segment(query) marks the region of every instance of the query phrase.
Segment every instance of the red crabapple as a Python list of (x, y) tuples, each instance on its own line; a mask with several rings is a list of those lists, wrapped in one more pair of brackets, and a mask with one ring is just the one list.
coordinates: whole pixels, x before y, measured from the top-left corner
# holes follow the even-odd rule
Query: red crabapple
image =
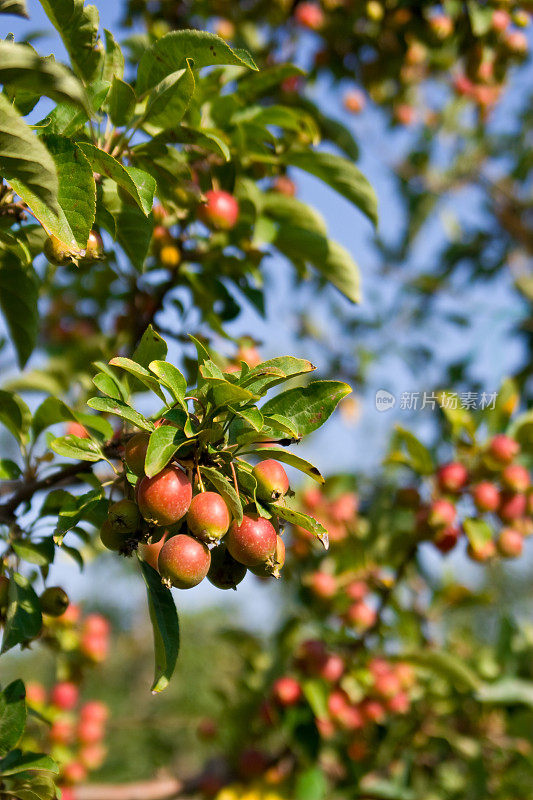
[(50, 741), (55, 744), (67, 745), (74, 740), (76, 730), (73, 720), (67, 717), (59, 717), (50, 724), (49, 735)]
[(236, 226), (239, 215), (239, 205), (235, 197), (227, 192), (219, 190), (210, 190), (206, 192), (206, 201), (201, 209), (201, 213), (204, 220), (210, 225), (221, 230), (229, 230)]
[(278, 704), (285, 707), (296, 705), (302, 697), (302, 691), (299, 682), (294, 678), (290, 676), (283, 676), (276, 680), (273, 686), (272, 691), (273, 697)]
[(192, 484), (185, 472), (178, 467), (168, 466), (152, 478), (143, 477), (138, 485), (136, 494), (140, 512), (147, 521), (158, 526), (172, 525), (184, 517), (188, 510), (192, 499)]
[(390, 711), (396, 714), (405, 714), (409, 710), (410, 702), (409, 697), (406, 692), (401, 691), (396, 694), (388, 699), (387, 705), (389, 710)]
[(465, 486), (468, 480), (468, 472), (464, 465), (458, 462), (453, 462), (441, 466), (437, 473), (437, 479), (438, 485), (441, 491), (451, 493), (457, 493)]
[(140, 544), (138, 548), (138, 553), (142, 559), (144, 561), (157, 571), (158, 567), (158, 559), (160, 551), (164, 544), (168, 536), (168, 531), (167, 530), (159, 540), (159, 541), (148, 544), (144, 543)]
[(361, 601), (367, 596), (368, 592), (368, 586), (366, 582), (362, 580), (354, 580), (349, 583), (346, 587), (345, 592), (347, 597), (352, 600), (357, 601)]
[(82, 719), (78, 725), (77, 734), (79, 741), (83, 744), (94, 744), (101, 741), (104, 737), (104, 729), (103, 724), (97, 721), (88, 719)]
[(307, 509), (311, 511), (315, 510), (319, 507), (322, 502), (323, 497), (321, 490), (317, 487), (310, 487), (304, 491), (302, 497), (302, 501), (304, 505)]
[(190, 536), (183, 534), (179, 534), (167, 540), (160, 551), (158, 562), (158, 569), (164, 581), (169, 583), (176, 588), (185, 589), (191, 588), (199, 584), (206, 576), (210, 566), (211, 558), (210, 553), (205, 544)]
[(272, 188), (277, 192), (284, 195), (292, 197), (296, 194), (296, 185), (288, 176), (284, 175), (279, 175), (274, 180)]
[(317, 598), (324, 600), (328, 600), (334, 597), (337, 591), (337, 581), (334, 575), (324, 572), (318, 571), (313, 573), (310, 577), (309, 585), (312, 592)]
[(61, 771), (62, 780), (69, 784), (75, 784), (83, 782), (87, 776), (87, 770), (81, 762), (77, 761), (72, 761), (63, 765)]
[(489, 444), (489, 453), (495, 460), (503, 464), (509, 464), (518, 454), (520, 450), (520, 445), (512, 438), (504, 434), (498, 434), (492, 438)]
[(269, 502), (275, 502), (285, 495), (289, 488), (289, 479), (282, 465), (277, 461), (273, 459), (266, 459), (255, 466), (252, 473), (257, 482), (257, 494), (260, 499)]
[(324, 14), (320, 6), (311, 2), (302, 2), (296, 6), (294, 14), (295, 19), (300, 26), (313, 30), (318, 30), (324, 25)]
[(279, 578), (282, 567), (284, 566), (286, 554), (285, 545), (281, 536), (277, 535), (276, 538), (276, 546), (274, 555), (268, 558), (263, 562), (256, 566), (250, 567), (250, 570), (259, 577), (266, 578), (270, 577)]
[(111, 627), (109, 621), (103, 616), (97, 613), (93, 613), (87, 615), (83, 622), (83, 632), (91, 635), (107, 637), (110, 633)]
[(474, 503), (479, 511), (484, 512), (492, 512), (496, 511), (500, 503), (500, 494), (497, 486), (489, 481), (482, 481), (473, 488), (472, 495)]
[(103, 763), (107, 755), (107, 749), (99, 742), (95, 742), (95, 743), (83, 745), (80, 749), (79, 756), (81, 764), (89, 770), (93, 771), (99, 768)]
[(345, 667), (344, 660), (339, 655), (331, 654), (326, 657), (324, 664), (320, 667), (320, 677), (330, 683), (334, 683), (338, 682), (344, 673)]
[(506, 522), (510, 522), (514, 520), (522, 518), (525, 514), (527, 509), (527, 500), (526, 496), (522, 494), (506, 493), (502, 493), (498, 513), (501, 519)]
[(439, 530), (433, 538), (434, 544), (441, 553), (445, 554), (451, 551), (456, 545), (460, 536), (460, 529), (455, 526), (450, 526)]
[(352, 492), (347, 492), (340, 495), (334, 500), (331, 503), (328, 510), (329, 515), (334, 522), (341, 523), (350, 522), (354, 517), (358, 510), (358, 498), (356, 494)]
[(501, 474), (501, 480), (507, 489), (519, 493), (525, 492), (530, 487), (530, 478), (528, 470), (520, 464), (510, 464), (504, 468)]
[(66, 431), (67, 435), (71, 435), (80, 438), (85, 439), (90, 438), (89, 432), (87, 430), (82, 424), (74, 421), (72, 421), (67, 424)]
[(498, 538), (497, 543), (498, 551), (503, 557), (512, 558), (518, 557), (521, 555), (523, 548), (523, 536), (515, 529), (507, 527), (502, 529)]
[(83, 721), (88, 721), (102, 724), (106, 722), (109, 716), (109, 707), (104, 703), (97, 700), (91, 700), (83, 704), (80, 710), (80, 719)]
[(345, 94), (343, 100), (343, 105), (346, 110), (351, 113), (356, 114), (360, 113), (364, 109), (366, 102), (365, 94), (357, 89), (352, 89)]
[(26, 685), (26, 699), (29, 704), (40, 706), (46, 704), (46, 690), (42, 684), (35, 682), (28, 682)]
[(74, 709), (77, 704), (79, 697), (79, 691), (77, 686), (71, 682), (58, 682), (53, 688), (50, 695), (51, 703), (62, 710), (67, 711)]
[(235, 521), (231, 526), (225, 540), (229, 553), (238, 561), (246, 566), (253, 567), (258, 566), (274, 555), (277, 544), (277, 537), (275, 529), (270, 521), (255, 514), (245, 514), (240, 525)]
[(346, 613), (347, 622), (359, 630), (363, 630), (371, 627), (375, 624), (377, 616), (374, 609), (363, 601), (357, 601), (349, 607)]
[(219, 541), (226, 533), (230, 524), (230, 515), (226, 503), (218, 493), (208, 491), (199, 493), (193, 497), (187, 514), (187, 524), (191, 533), (202, 541), (207, 543)]
[(368, 699), (362, 703), (362, 711), (364, 718), (371, 722), (380, 723), (385, 719), (386, 713), (384, 706), (380, 701)]
[(144, 475), (146, 454), (150, 437), (148, 433), (142, 432), (138, 432), (125, 444), (125, 458), (126, 464), (131, 472), (138, 476)]
[(492, 26), (494, 30), (498, 32), (502, 32), (506, 30), (509, 26), (511, 22), (511, 18), (508, 12), (503, 9), (495, 9), (492, 14)]
[(467, 550), (469, 557), (473, 560), (480, 563), (486, 562), (495, 556), (496, 552), (496, 547), (493, 540), (489, 538), (489, 540), (475, 544), (469, 543)]
[(429, 511), (428, 521), (431, 527), (435, 528), (442, 527), (449, 527), (455, 522), (456, 516), (456, 508), (450, 501), (443, 499), (437, 499), (431, 503)]

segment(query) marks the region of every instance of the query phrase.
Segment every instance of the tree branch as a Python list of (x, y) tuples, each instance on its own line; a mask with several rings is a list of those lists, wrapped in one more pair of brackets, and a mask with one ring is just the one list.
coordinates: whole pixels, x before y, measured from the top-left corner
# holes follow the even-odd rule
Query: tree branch
[(74, 800), (172, 800), (180, 795), (184, 787), (184, 783), (174, 778), (161, 778), (152, 780), (121, 784), (88, 784), (74, 788)]

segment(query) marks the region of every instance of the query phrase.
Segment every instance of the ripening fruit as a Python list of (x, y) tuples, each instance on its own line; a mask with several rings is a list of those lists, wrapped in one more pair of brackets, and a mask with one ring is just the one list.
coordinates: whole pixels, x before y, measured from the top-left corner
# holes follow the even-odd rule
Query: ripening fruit
[(382, 703), (376, 700), (368, 699), (362, 705), (362, 712), (365, 719), (371, 722), (381, 723), (385, 719), (386, 711)]
[(45, 688), (42, 684), (35, 682), (28, 682), (25, 687), (26, 689), (26, 700), (30, 705), (41, 706), (45, 705), (47, 697)]
[(256, 566), (250, 567), (250, 569), (256, 576), (265, 578), (270, 577), (279, 578), (281, 570), (285, 562), (286, 552), (285, 545), (280, 535), (277, 535), (274, 555), (266, 559), (266, 561)]
[(280, 463), (273, 459), (268, 459), (261, 462), (255, 466), (252, 473), (257, 482), (257, 494), (260, 499), (269, 502), (275, 502), (285, 495), (289, 488), (289, 479), (284, 469)]
[(159, 259), (163, 267), (167, 269), (176, 269), (179, 265), (181, 261), (181, 254), (179, 248), (174, 244), (166, 244), (161, 247), (159, 254)]
[(4, 608), (8, 605), (9, 584), (9, 580), (6, 576), (0, 575), (0, 609)]
[(398, 105), (394, 107), (394, 117), (397, 122), (402, 125), (406, 126), (410, 126), (414, 122), (415, 118), (415, 109), (411, 105), (403, 103)]
[(220, 190), (210, 190), (206, 192), (206, 201), (202, 207), (201, 212), (204, 219), (210, 226), (222, 230), (231, 230), (237, 223), (239, 215), (239, 205), (235, 197), (227, 192)]
[(104, 737), (104, 727), (102, 723), (95, 720), (84, 719), (78, 724), (77, 734), (79, 741), (83, 744), (94, 744), (101, 741)]
[(467, 550), (469, 557), (476, 562), (482, 563), (491, 559), (496, 555), (496, 547), (493, 540), (489, 538), (489, 540), (475, 544), (469, 543)]
[(494, 30), (498, 32), (502, 32), (508, 28), (511, 22), (511, 18), (508, 12), (502, 9), (494, 9), (492, 16), (492, 26)]
[(72, 421), (67, 424), (66, 431), (67, 435), (72, 435), (84, 439), (90, 438), (89, 434), (86, 428), (82, 424)]
[(500, 494), (497, 486), (489, 481), (482, 481), (472, 489), (472, 497), (477, 509), (481, 512), (492, 512), (496, 511), (500, 503)]
[(63, 765), (61, 772), (61, 776), (64, 781), (69, 784), (76, 784), (85, 781), (87, 774), (87, 770), (80, 761), (73, 761)]
[(439, 39), (443, 40), (452, 34), (454, 26), (453, 25), (453, 20), (447, 14), (439, 14), (434, 16), (430, 20), (430, 25), (432, 30)]
[(65, 591), (60, 587), (48, 587), (42, 594), (39, 599), (42, 612), (47, 615), (53, 617), (58, 617), (63, 615), (69, 605), (69, 598)]
[(80, 643), (80, 650), (83, 655), (92, 662), (96, 664), (101, 663), (107, 658), (109, 647), (109, 642), (108, 638), (99, 635), (84, 633), (81, 638)]
[(109, 520), (105, 520), (100, 530), (100, 539), (104, 547), (112, 551), (119, 552), (126, 550), (131, 539), (131, 534), (115, 527)]
[(230, 589), (236, 590), (237, 585), (243, 580), (247, 572), (247, 568), (232, 557), (225, 546), (221, 545), (213, 549), (211, 553), (211, 564), (207, 576), (208, 581), (217, 588), (225, 590)]
[(152, 524), (160, 526), (166, 526), (174, 524), (184, 517), (188, 510), (192, 499), (192, 486), (191, 482), (183, 470), (174, 466), (168, 466), (152, 478), (143, 477), (138, 484), (136, 493), (139, 509), (143, 517)]
[(495, 460), (503, 464), (509, 464), (518, 454), (520, 450), (520, 445), (512, 438), (504, 434), (498, 434), (492, 438), (489, 444), (489, 453)]
[(111, 628), (109, 621), (103, 616), (97, 613), (91, 613), (85, 618), (83, 624), (83, 632), (90, 635), (107, 637), (110, 634)]
[(158, 569), (158, 560), (159, 554), (168, 536), (168, 531), (166, 531), (159, 541), (148, 544), (139, 544), (138, 553), (143, 560), (156, 570)]
[(497, 547), (499, 552), (503, 557), (512, 558), (518, 557), (521, 555), (523, 548), (523, 538), (521, 534), (512, 528), (503, 528), (497, 540)]
[(466, 468), (460, 462), (454, 462), (440, 466), (437, 474), (437, 479), (438, 485), (441, 491), (451, 493), (457, 493), (465, 486), (468, 480), (468, 473)]
[(236, 355), (236, 361), (240, 364), (241, 361), (247, 364), (250, 369), (252, 369), (259, 365), (262, 361), (261, 356), (258, 350), (254, 345), (246, 344), (242, 344), (239, 348)]
[(291, 197), (295, 196), (296, 192), (296, 186), (293, 180), (286, 175), (279, 175), (274, 180), (272, 188), (277, 192), (284, 195)]
[(50, 263), (57, 266), (65, 266), (74, 262), (73, 253), (71, 249), (61, 242), (58, 238), (52, 235), (46, 239), (44, 246), (44, 254)]
[(85, 254), (83, 257), (82, 261), (87, 263), (96, 261), (101, 259), (103, 255), (103, 242), (98, 232), (92, 230), (89, 235)]
[(179, 534), (167, 540), (160, 551), (158, 562), (158, 570), (164, 580), (176, 588), (185, 589), (192, 588), (201, 582), (207, 575), (211, 561), (210, 553), (205, 544), (190, 536), (183, 534)]
[[(93, 744), (85, 745), (80, 749), (79, 755), (81, 763), (89, 770), (93, 771), (99, 768), (103, 763), (107, 755), (107, 749), (100, 743), (98, 742)], [(62, 800), (63, 800), (63, 791), (62, 793)]]
[(139, 527), (141, 520), (137, 505), (134, 501), (124, 498), (119, 501), (114, 503), (109, 507), (107, 520), (114, 529), (121, 532), (130, 534), (135, 532)]
[(73, 720), (67, 717), (59, 717), (52, 722), (49, 732), (49, 737), (52, 743), (56, 744), (67, 745), (72, 742), (75, 736), (76, 729)]
[(528, 40), (526, 35), (521, 31), (514, 30), (507, 33), (504, 40), (507, 48), (512, 52), (518, 55), (525, 55), (528, 50)]
[(277, 537), (275, 529), (270, 521), (255, 514), (245, 514), (241, 525), (233, 522), (226, 537), (226, 543), (229, 553), (238, 561), (248, 567), (257, 567), (275, 554), (277, 543)]
[(133, 473), (138, 476), (144, 475), (145, 460), (150, 436), (148, 433), (138, 432), (125, 444), (125, 459), (128, 469)]
[(66, 711), (73, 710), (77, 704), (79, 697), (79, 691), (77, 686), (71, 682), (58, 682), (52, 689), (50, 696), (51, 703), (60, 709)]
[(502, 471), (501, 480), (505, 487), (514, 492), (524, 492), (530, 487), (530, 478), (528, 470), (520, 464), (510, 464)]
[(445, 554), (451, 551), (457, 544), (460, 534), (460, 529), (455, 526), (450, 526), (443, 529), (439, 530), (433, 539), (434, 544), (441, 553)]
[(339, 655), (333, 654), (327, 655), (327, 657), (319, 672), (321, 678), (330, 683), (334, 683), (338, 682), (344, 673), (345, 667), (344, 660)]
[(79, 619), (81, 614), (81, 610), (79, 606), (71, 602), (65, 611), (58, 620), (61, 625), (68, 627), (76, 624)]
[(362, 580), (354, 580), (349, 583), (346, 587), (345, 592), (347, 597), (352, 600), (357, 601), (363, 600), (367, 595), (369, 590), (366, 582)]
[(302, 697), (302, 691), (299, 682), (294, 678), (290, 676), (282, 676), (273, 683), (272, 693), (274, 700), (280, 705), (284, 707), (288, 707), (296, 705)]
[(456, 514), (455, 506), (450, 501), (443, 499), (436, 499), (430, 506), (428, 518), (429, 525), (433, 528), (444, 527), (449, 527), (455, 522)]
[(323, 499), (321, 490), (317, 487), (310, 487), (304, 491), (302, 497), (302, 501), (305, 507), (310, 511), (316, 510), (320, 505)]
[(354, 114), (358, 114), (364, 109), (366, 102), (365, 95), (359, 89), (352, 89), (345, 94), (343, 100), (343, 105), (346, 111)]
[(328, 600), (334, 597), (337, 591), (337, 580), (335, 576), (325, 572), (319, 571), (313, 573), (310, 577), (309, 585), (312, 592), (317, 598), (324, 600)]
[(329, 507), (328, 512), (329, 517), (335, 522), (340, 523), (350, 522), (355, 516), (358, 510), (359, 506), (358, 496), (353, 492), (345, 492), (332, 501)]
[(190, 531), (194, 536), (207, 543), (219, 541), (226, 533), (230, 524), (230, 515), (225, 502), (221, 496), (215, 492), (208, 491), (197, 494), (192, 498), (187, 515), (187, 524)]
[(104, 703), (97, 700), (86, 701), (81, 708), (80, 713), (80, 719), (84, 721), (89, 721), (104, 724), (107, 720), (109, 716), (109, 707)]
[(311, 2), (302, 2), (297, 5), (294, 13), (294, 17), (297, 23), (303, 27), (313, 30), (319, 30), (322, 26), (324, 22), (324, 14), (319, 5)]
[(525, 495), (521, 494), (507, 493), (503, 493), (501, 496), (500, 507), (499, 505), (498, 513), (501, 519), (506, 522), (511, 522), (521, 518), (525, 515), (527, 507), (527, 499)]
[(363, 601), (356, 601), (348, 609), (346, 613), (346, 619), (349, 624), (360, 630), (372, 627), (375, 623), (377, 618), (376, 611), (370, 606)]
[(388, 700), (387, 705), (390, 712), (397, 714), (405, 714), (409, 710), (410, 704), (410, 700), (408, 694), (404, 691), (399, 692)]
[(61, 800), (75, 800), (75, 794), (72, 788), (71, 787), (63, 785), (59, 787), (61, 792)]

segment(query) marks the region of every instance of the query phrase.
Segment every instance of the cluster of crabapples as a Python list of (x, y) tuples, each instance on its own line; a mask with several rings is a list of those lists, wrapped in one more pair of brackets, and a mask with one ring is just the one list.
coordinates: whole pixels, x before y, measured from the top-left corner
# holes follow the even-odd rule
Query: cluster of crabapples
[[(62, 800), (69, 800), (73, 795), (70, 786), (85, 781), (89, 773), (100, 768), (105, 760), (107, 752), (104, 743), (109, 710), (103, 702), (96, 700), (89, 700), (80, 704), (80, 692), (77, 684), (69, 681), (62, 681), (55, 684), (48, 693), (42, 684), (35, 682), (28, 682), (26, 686), (26, 700), (29, 707), (40, 716), (25, 733), (24, 746), (31, 750), (45, 747), (60, 766), (59, 780), (62, 793)], [(40, 722), (43, 718), (49, 725), (43, 726)]]
[[(127, 554), (138, 548), (141, 557), (159, 572), (165, 585), (181, 589), (193, 588), (206, 578), (215, 586), (222, 589), (235, 588), (244, 578), (248, 569), (260, 577), (278, 576), (285, 560), (285, 546), (272, 521), (252, 512), (245, 512), (241, 522), (232, 519), (224, 498), (216, 491), (205, 491), (203, 485), (196, 485), (178, 463), (173, 462), (152, 478), (143, 474), (149, 435), (141, 432), (134, 435), (125, 445), (125, 460), (128, 470), (137, 476), (134, 499), (124, 498), (110, 505), (108, 516), (101, 529), (101, 541), (108, 549)], [(257, 464), (252, 471), (257, 484), (257, 497), (267, 502), (276, 502), (289, 491), (289, 479), (282, 465), (273, 459), (267, 459)]]
[(280, 718), (287, 709), (306, 704), (305, 685), (310, 679), (320, 682), (325, 697), (324, 709), (319, 715), (315, 713), (315, 724), (323, 740), (335, 740), (344, 750), (349, 760), (362, 761), (372, 751), (372, 737), (378, 735), (377, 726), (388, 721), (394, 716), (407, 713), (411, 705), (416, 682), (416, 675), (411, 665), (400, 661), (392, 661), (382, 657), (373, 657), (366, 663), (354, 666), (353, 660), (333, 649), (329, 649), (323, 641), (314, 639), (302, 642), (297, 650), (291, 671), (277, 679), (272, 686), (269, 698), (262, 704), (261, 713), (263, 721), (269, 725), (279, 726)]
[[(329, 542), (336, 543), (345, 541), (357, 524), (358, 520), (359, 499), (356, 493), (351, 491), (342, 492), (331, 498), (327, 496), (317, 485), (304, 491), (301, 500), (304, 510), (308, 512), (328, 530)], [(313, 547), (314, 537), (306, 530), (298, 526), (293, 526), (294, 539), (291, 550), (295, 557), (305, 557)]]
[[(431, 539), (441, 552), (446, 553), (454, 548), (463, 532), (463, 528), (458, 520), (458, 504), (467, 513), (472, 510), (485, 518), (481, 536), (469, 535), (468, 555), (475, 561), (483, 562), (498, 554), (506, 558), (515, 558), (522, 554), (524, 538), (533, 532), (533, 495), (529, 470), (516, 460), (520, 453), (520, 445), (515, 439), (504, 434), (498, 434), (491, 439), (467, 466), (459, 460), (440, 466), (435, 477), (433, 497), (429, 503), (422, 503), (417, 488), (411, 487), (400, 490), (397, 499), (399, 504), (415, 509), (417, 532), (421, 539)], [(469, 527), (465, 518), (464, 525)]]

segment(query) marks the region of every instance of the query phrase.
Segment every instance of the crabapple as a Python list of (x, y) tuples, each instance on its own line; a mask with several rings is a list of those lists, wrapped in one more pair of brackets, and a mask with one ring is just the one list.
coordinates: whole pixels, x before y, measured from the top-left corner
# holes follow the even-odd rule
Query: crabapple
[(323, 667), (327, 659), (327, 654), (325, 646), (323, 642), (319, 640), (306, 640), (300, 644), (297, 661), (301, 668), (307, 672), (313, 674), (318, 674)]
[(272, 188), (279, 193), (287, 196), (292, 197), (296, 194), (296, 186), (294, 182), (286, 175), (280, 175), (275, 178)]
[(168, 536), (168, 532), (167, 530), (158, 541), (149, 544), (143, 543), (139, 545), (138, 552), (143, 561), (149, 564), (153, 569), (158, 570), (158, 559), (160, 551), (164, 544)]
[(59, 617), (64, 614), (69, 605), (69, 598), (65, 591), (60, 587), (48, 587), (40, 596), (39, 601), (42, 612), (47, 615), (53, 617)]
[(509, 26), (511, 22), (511, 18), (508, 12), (503, 9), (495, 9), (492, 14), (492, 20), (491, 20), (493, 29), (498, 32), (502, 32), (506, 30)]
[(111, 628), (109, 621), (103, 616), (97, 613), (93, 613), (86, 616), (83, 623), (83, 632), (92, 635), (105, 637), (109, 635)]
[(75, 784), (83, 782), (87, 776), (87, 771), (84, 765), (78, 761), (72, 761), (63, 765), (61, 772), (62, 779), (69, 784)]
[(104, 763), (107, 753), (106, 749), (99, 741), (94, 743), (85, 745), (80, 748), (79, 757), (83, 766), (92, 771), (97, 769)]
[(215, 22), (214, 31), (220, 37), (227, 40), (232, 38), (235, 34), (235, 27), (233, 23), (226, 18), (220, 18)]
[(413, 669), (411, 665), (404, 662), (400, 662), (395, 665), (395, 671), (399, 681), (402, 689), (408, 689), (412, 687), (415, 681), (415, 674)]
[(199, 493), (192, 498), (187, 515), (187, 526), (192, 534), (206, 543), (219, 541), (226, 533), (230, 524), (230, 515), (226, 504), (222, 497), (216, 492), (207, 491)]
[(199, 584), (207, 575), (211, 560), (210, 552), (204, 543), (185, 534), (179, 534), (167, 540), (161, 549), (158, 560), (158, 570), (164, 581), (169, 583), (176, 588), (185, 589), (191, 588)]
[(181, 254), (179, 248), (174, 244), (164, 244), (159, 251), (159, 259), (163, 267), (167, 269), (174, 269), (178, 267), (181, 261)]
[(134, 533), (138, 528), (141, 521), (137, 504), (132, 500), (124, 498), (119, 501), (114, 503), (109, 507), (107, 519), (114, 529), (126, 533)]
[(104, 703), (97, 700), (91, 700), (83, 704), (80, 710), (80, 720), (94, 722), (102, 724), (105, 723), (109, 716), (109, 707)]
[(236, 356), (236, 360), (240, 363), (241, 361), (247, 364), (250, 369), (252, 369), (259, 365), (262, 361), (260, 354), (256, 347), (252, 345), (241, 345), (238, 350)]
[(84, 656), (94, 663), (101, 663), (107, 658), (109, 647), (109, 643), (107, 638), (99, 635), (85, 633), (82, 636), (80, 642), (80, 650)]
[(460, 529), (455, 526), (450, 526), (439, 530), (433, 538), (434, 544), (441, 553), (445, 554), (451, 551), (457, 544), (460, 534)]
[(492, 539), (488, 539), (488, 540), (474, 544), (470, 542), (467, 548), (467, 552), (470, 558), (475, 561), (481, 563), (489, 560), (495, 556), (496, 552), (496, 547)]
[(137, 487), (137, 500), (140, 512), (147, 521), (158, 526), (172, 525), (184, 517), (188, 510), (192, 499), (192, 486), (191, 482), (183, 470), (178, 467), (168, 466), (152, 478), (143, 477)]
[(246, 566), (253, 567), (258, 566), (274, 555), (277, 547), (277, 537), (275, 529), (270, 521), (255, 514), (244, 514), (241, 525), (234, 521), (230, 527), (226, 539), (227, 550), (238, 561)]
[(326, 657), (326, 659), (320, 670), (320, 676), (328, 682), (335, 683), (340, 680), (340, 679), (344, 673), (345, 666), (344, 661), (341, 657), (335, 654), (331, 654)]
[(104, 736), (104, 728), (102, 723), (95, 720), (86, 719), (82, 719), (79, 724), (77, 730), (77, 734), (79, 741), (83, 744), (94, 744), (101, 741)]
[(235, 197), (227, 192), (220, 190), (210, 190), (206, 192), (206, 201), (202, 207), (202, 215), (205, 221), (210, 225), (221, 230), (229, 230), (236, 226), (239, 215), (239, 205)]
[(328, 711), (331, 717), (339, 722), (343, 713), (349, 706), (349, 701), (348, 697), (344, 691), (340, 689), (336, 689), (330, 693), (327, 702)]
[(382, 703), (378, 700), (366, 699), (362, 705), (362, 712), (364, 718), (371, 722), (380, 723), (385, 719), (386, 713), (385, 709)]
[(387, 704), (389, 711), (390, 711), (396, 714), (405, 714), (409, 710), (410, 702), (409, 697), (406, 692), (401, 691), (389, 698)]
[(368, 593), (368, 587), (365, 581), (361, 580), (355, 580), (350, 582), (347, 586), (345, 590), (346, 596), (350, 599), (356, 601), (360, 601), (364, 599)]
[(358, 629), (364, 629), (372, 627), (375, 624), (377, 616), (374, 609), (363, 601), (355, 601), (348, 609), (346, 613), (346, 621)]
[(523, 548), (523, 536), (515, 529), (508, 527), (502, 529), (497, 541), (497, 547), (499, 552), (503, 557), (512, 558), (518, 557), (521, 555)]
[(398, 104), (394, 109), (394, 116), (397, 122), (402, 125), (407, 126), (411, 125), (414, 121), (415, 117), (415, 110), (411, 105), (403, 103), (404, 104)]
[(451, 462), (440, 467), (437, 473), (437, 480), (440, 490), (444, 492), (455, 493), (459, 492), (466, 484), (468, 480), (468, 472), (464, 465), (458, 462)]
[(313, 30), (318, 30), (323, 26), (324, 20), (324, 14), (320, 6), (311, 2), (302, 2), (295, 7), (294, 15), (296, 22), (303, 27)]
[(328, 600), (334, 597), (337, 591), (337, 582), (336, 577), (326, 572), (316, 571), (310, 577), (310, 589), (315, 596), (323, 600)]
[(126, 464), (129, 470), (138, 476), (144, 475), (144, 471), (146, 454), (150, 437), (148, 433), (142, 432), (138, 432), (125, 444), (125, 458)]
[(266, 559), (265, 561), (258, 565), (250, 567), (250, 570), (259, 577), (267, 578), (271, 576), (278, 578), (280, 577), (280, 572), (285, 562), (286, 552), (284, 543), (281, 537), (277, 534), (276, 541), (276, 546), (274, 555)]
[(356, 494), (352, 492), (347, 492), (340, 495), (334, 500), (331, 503), (329, 507), (329, 514), (332, 520), (337, 523), (348, 522), (353, 519), (358, 510), (358, 498)]
[(346, 93), (343, 99), (343, 105), (346, 111), (354, 114), (358, 114), (364, 109), (366, 102), (364, 94), (359, 89), (352, 89)]
[(474, 503), (479, 511), (484, 512), (492, 512), (496, 511), (500, 503), (500, 494), (497, 486), (489, 481), (482, 481), (473, 488), (472, 495)]
[(391, 671), (375, 676), (374, 686), (376, 693), (384, 697), (390, 698), (399, 692), (400, 688), (400, 682), (396, 674)]
[(122, 530), (117, 530), (109, 520), (105, 520), (100, 530), (100, 539), (105, 548), (110, 550), (119, 552), (125, 550), (128, 543), (131, 539), (131, 535)]
[(525, 492), (530, 487), (530, 478), (528, 470), (520, 464), (510, 464), (503, 469), (501, 476), (501, 480), (507, 489), (517, 493)]
[(80, 438), (85, 439), (90, 438), (87, 429), (80, 423), (72, 421), (67, 424), (66, 431), (67, 435), (71, 435)]
[(273, 697), (278, 704), (285, 707), (296, 705), (302, 697), (302, 691), (299, 682), (294, 678), (290, 676), (283, 676), (276, 680), (273, 686), (272, 691)]
[(277, 461), (273, 459), (266, 459), (255, 466), (252, 473), (257, 482), (257, 493), (260, 499), (269, 502), (275, 502), (285, 495), (289, 487), (289, 479), (282, 465)]
[(52, 722), (49, 732), (50, 741), (55, 744), (67, 745), (74, 740), (76, 730), (73, 720), (67, 717), (59, 717)]
[(75, 794), (71, 787), (67, 786), (60, 786), (61, 798), (61, 800), (75, 800)]
[(506, 492), (501, 495), (500, 505), (498, 511), (500, 518), (504, 521), (509, 522), (520, 518), (525, 515), (527, 508), (527, 499), (525, 495), (521, 494), (508, 493)]
[(527, 53), (528, 49), (528, 40), (526, 35), (521, 31), (514, 30), (507, 33), (505, 39), (505, 46), (511, 51), (519, 55), (523, 55)]
[(83, 262), (88, 263), (100, 260), (103, 255), (103, 243), (98, 231), (91, 230), (90, 232), (85, 250), (85, 254), (82, 259)]
[(490, 455), (498, 462), (504, 464), (509, 464), (518, 454), (520, 450), (520, 445), (512, 438), (504, 434), (498, 434), (491, 439), (488, 450)]
[(438, 38), (442, 40), (450, 36), (454, 29), (453, 20), (447, 14), (439, 14), (434, 16), (430, 20), (430, 25), (432, 30)]
[(56, 236), (52, 235), (46, 239), (44, 246), (44, 254), (50, 263), (56, 266), (65, 266), (74, 262), (74, 255), (72, 250), (59, 239)]
[(236, 589), (237, 585), (243, 580), (246, 574), (247, 570), (245, 566), (234, 559), (230, 554), (225, 546), (217, 546), (211, 553), (211, 564), (207, 576), (208, 581), (217, 588), (225, 590), (230, 589)]
[(62, 710), (67, 711), (74, 709), (77, 704), (79, 697), (79, 692), (78, 688), (73, 682), (58, 682), (53, 688), (50, 695), (51, 703)]
[(304, 491), (302, 497), (302, 501), (304, 505), (308, 510), (312, 511), (317, 509), (320, 505), (323, 499), (321, 490), (317, 487), (310, 487)]
[(71, 602), (65, 611), (57, 621), (63, 625), (69, 626), (75, 624), (79, 619), (81, 614), (81, 610), (79, 606)]
[(335, 734), (335, 726), (332, 720), (328, 718), (315, 718), (315, 723), (321, 738), (326, 739), (332, 738)]
[(433, 528), (446, 527), (453, 525), (456, 517), (456, 510), (454, 505), (450, 501), (443, 499), (436, 499), (430, 506), (428, 518), (429, 525)]
[(26, 684), (26, 701), (31, 705), (35, 705), (40, 706), (46, 704), (46, 690), (42, 684), (35, 682), (30, 682)]

